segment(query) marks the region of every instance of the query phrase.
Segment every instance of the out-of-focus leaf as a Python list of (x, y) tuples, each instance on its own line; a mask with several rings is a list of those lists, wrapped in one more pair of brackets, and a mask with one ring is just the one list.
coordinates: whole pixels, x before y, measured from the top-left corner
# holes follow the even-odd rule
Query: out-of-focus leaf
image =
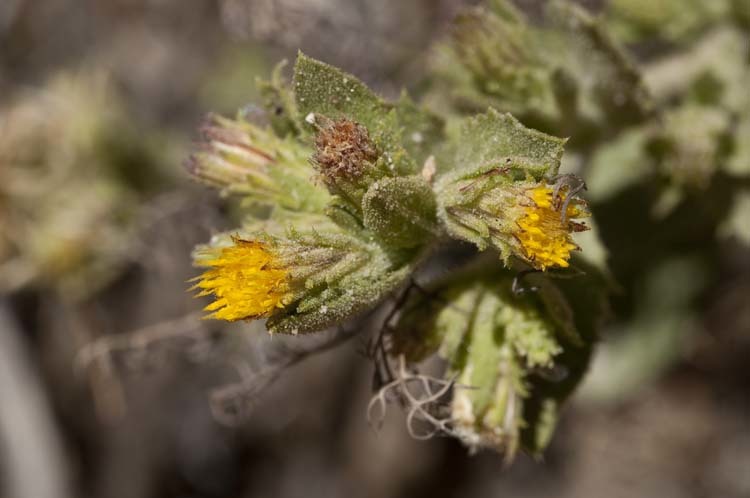
[(571, 317), (577, 334), (582, 339), (579, 344), (566, 343), (561, 354), (555, 358), (555, 367), (553, 377), (538, 375), (529, 377), (529, 390), (535, 394), (525, 403), (525, 417), (526, 425), (521, 435), (524, 447), (533, 454), (539, 455), (549, 443), (559, 416), (561, 406), (580, 383), (588, 369), (594, 345), (599, 337), (599, 331), (610, 313), (608, 299), (610, 286), (606, 277), (593, 266), (577, 258), (574, 264), (586, 274), (573, 278), (555, 280), (554, 284), (561, 292), (571, 313)]
[(743, 244), (750, 247), (750, 192), (745, 191), (736, 194), (733, 206), (728, 218), (720, 228), (720, 234), (725, 237), (734, 237)]
[(697, 331), (696, 315), (689, 306), (705, 284), (707, 276), (705, 267), (699, 259), (683, 258), (668, 261), (655, 268), (644, 280), (635, 315), (627, 325), (618, 327), (619, 336), (600, 345), (597, 359), (587, 381), (582, 387), (582, 394), (584, 398), (602, 401), (622, 399), (634, 393), (638, 388), (654, 378), (685, 352), (690, 344), (690, 339)]
[(750, 177), (750, 107), (747, 112), (736, 126), (733, 139), (734, 149), (731, 155), (726, 162), (725, 171), (734, 176), (747, 178)]
[[(629, 123), (641, 120), (651, 112), (652, 104), (650, 96), (642, 80), (640, 72), (628, 53), (611, 36), (601, 21), (595, 18), (579, 6), (567, 1), (557, 0), (551, 2), (548, 17), (567, 35), (568, 55), (562, 64), (579, 84), (582, 110), (597, 113), (591, 117), (597, 122), (612, 125), (612, 120), (621, 123)], [(586, 99), (592, 99), (592, 103), (587, 105)], [(561, 61), (551, 62), (561, 65)]]
[(477, 112), (489, 106), (512, 113), (527, 125), (560, 135), (572, 136), (574, 145), (582, 147), (596, 136), (643, 119), (651, 113), (652, 105), (638, 69), (627, 53), (608, 33), (601, 22), (576, 5), (559, 0), (551, 3), (546, 16), (548, 24), (540, 26), (532, 24), (506, 2), (495, 2), (493, 8), (478, 7), (459, 17), (453, 36), (450, 41), (438, 47), (433, 60), (433, 89), (427, 100), (449, 113), (451, 105), (462, 112)]
[(730, 26), (721, 26), (701, 37), (696, 44), (687, 50), (645, 65), (644, 72), (645, 83), (658, 103), (664, 104), (677, 98), (688, 99), (700, 104), (722, 107), (727, 110), (735, 112), (746, 109), (750, 100), (750, 94), (747, 90), (747, 82), (750, 77), (750, 66), (748, 62), (750, 55), (750, 41), (745, 33)]
[(611, 141), (604, 143), (595, 150), (588, 164), (585, 176), (588, 187), (587, 198), (593, 202), (603, 201), (616, 194), (623, 189), (642, 180), (648, 175), (653, 173), (652, 163), (645, 150), (648, 136), (646, 128), (635, 128), (626, 131)]
[(522, 14), (507, 1), (497, 0), (485, 7), (480, 6), (466, 11), (457, 18), (451, 39), (435, 49), (432, 62), (435, 90), (433, 104), (440, 109), (450, 103), (466, 110), (481, 111), (491, 106), (503, 111), (521, 115), (534, 114), (553, 121), (559, 117), (551, 80), (554, 67), (546, 66), (539, 53), (544, 50), (540, 45), (541, 40)]
[(606, 17), (608, 25), (616, 36), (626, 42), (635, 42), (647, 40), (659, 39), (677, 43), (685, 40), (689, 40), (698, 33), (728, 14), (730, 9), (730, 1), (724, 0), (713, 0), (709, 1), (699, 0), (611, 0), (607, 6)]
[(655, 161), (658, 170), (676, 184), (691, 187), (705, 188), (723, 160), (726, 153), (723, 146), (728, 140), (730, 120), (726, 112), (719, 108), (694, 105), (683, 105), (665, 114), (662, 126), (658, 126), (652, 136), (648, 148)]

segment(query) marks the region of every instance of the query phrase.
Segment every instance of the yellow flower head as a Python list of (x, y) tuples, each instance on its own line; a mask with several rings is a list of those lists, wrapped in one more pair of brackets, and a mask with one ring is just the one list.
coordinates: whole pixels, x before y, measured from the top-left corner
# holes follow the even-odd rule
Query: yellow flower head
[(192, 288), (201, 290), (198, 296), (214, 295), (216, 300), (203, 309), (213, 312), (208, 317), (230, 321), (267, 317), (276, 309), (288, 304), (290, 295), (287, 269), (280, 264), (277, 257), (270, 246), (258, 241), (249, 241), (233, 237), (234, 245), (216, 250), (216, 254), (200, 264), (209, 268), (199, 278), (199, 282)]
[(527, 190), (526, 195), (528, 201), (523, 203), (522, 215), (516, 221), (519, 230), (514, 234), (522, 247), (526, 259), (536, 268), (543, 270), (553, 266), (568, 267), (572, 251), (578, 249), (571, 236), (571, 232), (583, 231), (588, 228), (584, 225), (571, 220), (590, 215), (582, 202), (576, 198), (566, 199), (566, 193), (561, 191), (555, 196), (553, 189), (545, 185), (541, 185)]

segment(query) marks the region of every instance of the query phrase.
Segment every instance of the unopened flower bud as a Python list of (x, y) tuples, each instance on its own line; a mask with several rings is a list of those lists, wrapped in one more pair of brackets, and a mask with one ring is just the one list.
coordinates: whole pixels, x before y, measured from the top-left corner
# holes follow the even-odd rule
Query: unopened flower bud
[(212, 114), (208, 116), (201, 130), (202, 140), (197, 151), (191, 155), (186, 164), (187, 171), (200, 181), (221, 189), (224, 193), (243, 196), (253, 203), (278, 206), (295, 211), (321, 212), (329, 199), (328, 193), (313, 182), (314, 172), (308, 161), (310, 149), (299, 142), (293, 137), (279, 138), (270, 130), (259, 127), (241, 118), (234, 120)]

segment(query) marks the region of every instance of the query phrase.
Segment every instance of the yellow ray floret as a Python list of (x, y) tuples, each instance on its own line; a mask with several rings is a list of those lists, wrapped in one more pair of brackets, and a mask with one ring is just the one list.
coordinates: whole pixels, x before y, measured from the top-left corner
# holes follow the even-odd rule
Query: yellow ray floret
[(288, 272), (278, 261), (276, 256), (268, 245), (257, 241), (250, 241), (234, 238), (234, 245), (218, 249), (216, 255), (201, 263), (209, 269), (202, 274), (194, 288), (202, 290), (197, 296), (214, 295), (216, 300), (203, 309), (212, 312), (208, 317), (230, 321), (266, 317), (273, 311), (286, 305), (289, 295)]
[[(523, 249), (526, 257), (534, 267), (543, 270), (553, 266), (568, 267), (572, 251), (578, 249), (571, 236), (571, 231), (579, 231), (587, 227), (569, 220), (589, 215), (588, 212), (580, 205), (578, 199), (565, 205), (565, 193), (560, 193), (555, 200), (553, 190), (546, 186), (538, 186), (526, 192), (530, 202), (524, 207), (523, 214), (517, 221), (519, 232), (515, 234)], [(566, 215), (562, 216), (563, 205), (566, 210)]]

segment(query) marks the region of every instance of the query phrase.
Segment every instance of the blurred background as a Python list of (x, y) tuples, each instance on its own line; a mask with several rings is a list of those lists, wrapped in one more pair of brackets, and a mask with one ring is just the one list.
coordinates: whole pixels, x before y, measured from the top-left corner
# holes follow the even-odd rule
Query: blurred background
[[(308, 355), (326, 338), (269, 338), (259, 323), (226, 325), (200, 319), (201, 303), (188, 293), (193, 246), (232, 226), (234, 204), (190, 180), (182, 170), (203, 115), (210, 111), (230, 115), (257, 99), (254, 78), (266, 77), (279, 59), (293, 59), (298, 49), (357, 75), (384, 96), (393, 97), (404, 87), (418, 91), (426, 68), (428, 46), (448, 34), (451, 20), (461, 8), (479, 2), (455, 0), (0, 0), (0, 496), (9, 498), (286, 497), (550, 496), (569, 497), (750, 497), (750, 266), (748, 218), (737, 217), (705, 228), (690, 206), (680, 229), (695, 236), (673, 239), (669, 258), (658, 259), (643, 279), (630, 278), (634, 258), (613, 255), (613, 273), (623, 286), (613, 300), (614, 316), (587, 380), (568, 407), (552, 444), (541, 462), (522, 456), (509, 467), (495, 453), (472, 454), (448, 437), (416, 442), (408, 437), (401, 414), (394, 407), (379, 433), (369, 427), (364, 414), (370, 397), (372, 366), (361, 353), (373, 316), (356, 325), (364, 333), (321, 354)], [(651, 231), (602, 228), (603, 242), (627, 248), (650, 243), (659, 231), (658, 223)], [(594, 202), (595, 215), (636, 208), (630, 199)], [(665, 51), (664, 41), (638, 42), (636, 53), (646, 61)], [(674, 29), (688, 44), (711, 27), (683, 23)], [(516, 2), (533, 18), (543, 9), (543, 0)], [(609, 12), (607, 1), (581, 2), (596, 12)], [(237, 391), (249, 377), (258, 392)]]

